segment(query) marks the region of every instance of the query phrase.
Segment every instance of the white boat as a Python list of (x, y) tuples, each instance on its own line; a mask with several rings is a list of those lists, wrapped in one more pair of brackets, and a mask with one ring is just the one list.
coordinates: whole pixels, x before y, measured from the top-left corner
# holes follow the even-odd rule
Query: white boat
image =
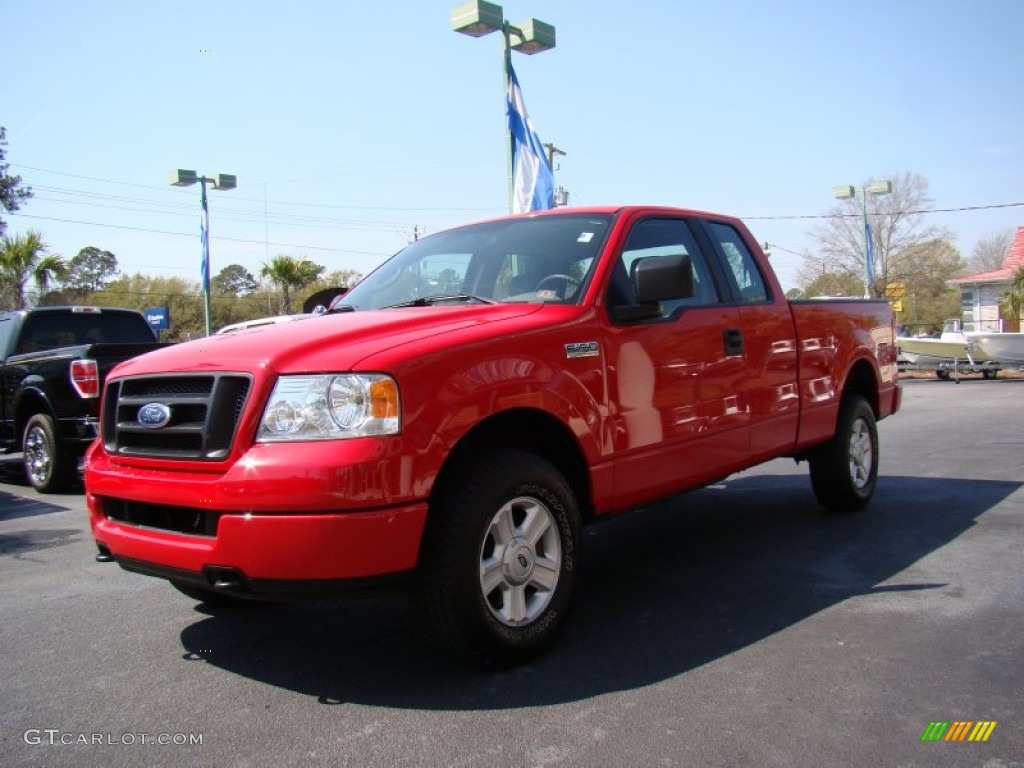
[(985, 354), (988, 359), (999, 361), (1005, 366), (1024, 367), (1024, 333), (986, 332), (977, 332), (969, 331), (964, 334), (968, 341), (974, 344), (974, 349)]
[(900, 355), (910, 364), (923, 368), (932, 368), (958, 361), (972, 364), (993, 359), (990, 355), (965, 333), (961, 331), (959, 321), (955, 320), (946, 320), (942, 334), (938, 338), (930, 337), (897, 336), (897, 342)]

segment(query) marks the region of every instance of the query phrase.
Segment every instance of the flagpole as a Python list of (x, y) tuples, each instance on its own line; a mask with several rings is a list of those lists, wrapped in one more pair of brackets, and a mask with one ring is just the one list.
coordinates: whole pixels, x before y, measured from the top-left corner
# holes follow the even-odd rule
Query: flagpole
[[(506, 161), (507, 173), (507, 196), (509, 213), (514, 213), (514, 137), (512, 133), (507, 114), (504, 121), (505, 127)], [(503, 45), (503, 77), (505, 98), (507, 105), (510, 86), (511, 52), (510, 23), (504, 19), (502, 23)]]
[(865, 279), (865, 293), (864, 298), (872, 298), (872, 291), (873, 285), (872, 274), (870, 232), (866, 206), (867, 190), (862, 188), (861, 192), (862, 212), (864, 231), (864, 257)]
[(207, 193), (207, 179), (204, 175), (199, 180), (201, 184), (202, 220), (202, 264), (201, 273), (205, 312), (205, 324), (206, 336), (210, 336), (212, 331), (211, 322), (210, 270), (209, 243), (209, 219)]

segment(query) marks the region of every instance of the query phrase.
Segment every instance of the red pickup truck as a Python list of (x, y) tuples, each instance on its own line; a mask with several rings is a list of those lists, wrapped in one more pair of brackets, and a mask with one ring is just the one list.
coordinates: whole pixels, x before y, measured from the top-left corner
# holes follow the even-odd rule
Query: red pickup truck
[(875, 489), (879, 456), (876, 422), (899, 409), (894, 318), (885, 300), (787, 301), (757, 242), (737, 218), (660, 207), (559, 209), (468, 225), (418, 240), (379, 267), (322, 317), (199, 340), (144, 355), (115, 368), (104, 386), (100, 436), (87, 457), (85, 477), (92, 527), (101, 555), (129, 570), (165, 578), (185, 594), (211, 603), (403, 584), (426, 637), (461, 660), (487, 664), (520, 662), (546, 648), (563, 620), (580, 566), (581, 524), (695, 488), (779, 456), (808, 460), (814, 492), (825, 509), (848, 512), (865, 506)]

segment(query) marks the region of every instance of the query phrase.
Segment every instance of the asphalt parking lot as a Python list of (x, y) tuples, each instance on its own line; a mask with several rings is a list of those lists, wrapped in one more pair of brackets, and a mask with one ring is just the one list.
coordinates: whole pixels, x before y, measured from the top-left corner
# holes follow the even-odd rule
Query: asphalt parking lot
[[(827, 516), (816, 507), (804, 466), (781, 460), (663, 504), (588, 529), (574, 612), (555, 650), (530, 665), (497, 674), (472, 673), (440, 663), (415, 638), (401, 598), (256, 606), (212, 614), (159, 581), (95, 562), (81, 494), (39, 496), (20, 480), (18, 459), (0, 456), (0, 765), (679, 766), (1024, 766), (1024, 407), (1024, 379), (972, 379), (957, 384), (931, 378), (906, 381), (903, 412), (881, 424), (882, 475), (872, 506), (856, 516)], [(921, 741), (934, 721), (995, 721), (987, 742)]]

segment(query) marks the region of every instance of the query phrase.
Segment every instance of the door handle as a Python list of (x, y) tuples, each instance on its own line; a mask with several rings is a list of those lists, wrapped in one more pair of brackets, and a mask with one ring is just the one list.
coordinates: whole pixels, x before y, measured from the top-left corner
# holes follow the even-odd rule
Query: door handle
[(723, 332), (724, 347), (726, 356), (740, 356), (744, 354), (743, 333), (738, 329), (725, 329)]

